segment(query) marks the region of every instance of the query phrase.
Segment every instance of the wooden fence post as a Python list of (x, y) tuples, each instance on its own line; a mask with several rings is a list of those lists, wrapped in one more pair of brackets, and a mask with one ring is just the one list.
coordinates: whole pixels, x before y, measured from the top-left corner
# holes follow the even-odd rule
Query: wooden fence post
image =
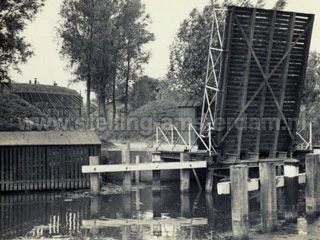
[(320, 202), (320, 175), (319, 170), (320, 164), (319, 159), (320, 155), (311, 154), (307, 154), (305, 159), (306, 165), (306, 194), (305, 192), (306, 198), (306, 211), (307, 215), (312, 216), (318, 213), (319, 212)]
[[(100, 178), (99, 173), (90, 173), (90, 186), (91, 192), (94, 196), (95, 195), (99, 194), (100, 188)], [(90, 156), (89, 159), (89, 164), (92, 165), (99, 165), (99, 156)]]
[(230, 167), (231, 200), (232, 216), (232, 227), (234, 239), (248, 239), (249, 233), (249, 224), (248, 215), (249, 211), (248, 202), (248, 165), (235, 165)]
[(284, 161), (284, 185), (285, 207), (285, 218), (287, 221), (291, 221), (295, 222), (297, 220), (298, 216), (298, 209), (299, 187), (298, 177), (299, 171), (299, 160), (289, 159)]
[[(181, 169), (180, 172), (180, 190), (182, 193), (189, 192), (190, 188), (190, 169)], [(180, 153), (180, 162), (189, 162), (190, 160), (190, 153)]]
[[(131, 184), (132, 186), (131, 179), (131, 172), (129, 171), (127, 172), (123, 172), (123, 192), (127, 194), (127, 193), (131, 193)], [(122, 146), (122, 164), (129, 164), (130, 162), (130, 143), (123, 143)]]
[(277, 202), (276, 179), (276, 160), (260, 160), (259, 164), (260, 186), (260, 197), (261, 201), (260, 204), (261, 208), (262, 230), (264, 232), (269, 232), (273, 231), (277, 229)]
[[(161, 183), (161, 171), (159, 170), (153, 170), (152, 173), (152, 190), (155, 191), (160, 191)], [(161, 157), (159, 152), (156, 152), (152, 153), (152, 162), (155, 163), (160, 163), (161, 161)]]

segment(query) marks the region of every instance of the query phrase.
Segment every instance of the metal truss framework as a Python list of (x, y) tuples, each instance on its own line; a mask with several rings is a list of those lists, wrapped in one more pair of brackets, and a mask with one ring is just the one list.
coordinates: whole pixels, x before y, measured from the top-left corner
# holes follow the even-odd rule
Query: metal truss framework
[(200, 128), (200, 135), (204, 135), (209, 132), (209, 129), (214, 131), (215, 114), (214, 110), (219, 92), (219, 82), (221, 78), (221, 71), (223, 62), (224, 48), (224, 43), (226, 23), (225, 19), (227, 14), (228, 9), (214, 9), (213, 12), (212, 22), (211, 33), (209, 44), (207, 66), (205, 82), (204, 89), (204, 93), (202, 103), (202, 108)]

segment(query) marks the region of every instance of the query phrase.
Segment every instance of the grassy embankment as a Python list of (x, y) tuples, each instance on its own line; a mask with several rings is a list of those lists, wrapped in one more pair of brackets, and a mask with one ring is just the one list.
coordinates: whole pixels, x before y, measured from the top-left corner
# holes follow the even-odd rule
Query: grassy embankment
[(178, 117), (178, 104), (174, 102), (166, 100), (156, 100), (158, 101), (153, 101), (131, 112), (128, 116), (128, 123), (124, 125), (124, 121), (116, 124), (113, 130), (108, 130), (97, 132), (102, 139), (119, 141), (123, 140), (142, 141), (151, 141), (155, 140), (156, 125), (160, 123), (169, 122)]

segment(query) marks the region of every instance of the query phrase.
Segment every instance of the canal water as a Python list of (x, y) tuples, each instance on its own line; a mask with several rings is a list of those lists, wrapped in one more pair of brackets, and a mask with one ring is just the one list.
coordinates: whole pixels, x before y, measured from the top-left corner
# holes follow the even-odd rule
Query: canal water
[[(147, 239), (233, 239), (232, 233), (231, 202), (230, 196), (220, 196), (199, 191), (197, 186), (192, 186), (190, 194), (181, 194), (177, 183), (162, 183), (161, 193), (153, 193), (151, 185), (141, 184), (134, 187), (131, 195), (121, 195), (121, 187), (116, 184), (109, 184), (103, 188), (102, 195), (92, 197), (85, 191), (61, 192), (44, 192), (4, 195), (0, 195), (0, 239)], [(299, 235), (297, 223), (291, 219), (292, 216), (305, 217), (304, 188), (299, 190), (299, 201), (294, 201), (286, 205), (286, 200), (282, 189), (278, 189), (278, 231), (266, 235), (261, 228), (261, 222), (259, 192), (250, 192), (249, 197), (249, 207), (250, 239), (320, 239), (320, 219), (308, 219), (308, 235)]]

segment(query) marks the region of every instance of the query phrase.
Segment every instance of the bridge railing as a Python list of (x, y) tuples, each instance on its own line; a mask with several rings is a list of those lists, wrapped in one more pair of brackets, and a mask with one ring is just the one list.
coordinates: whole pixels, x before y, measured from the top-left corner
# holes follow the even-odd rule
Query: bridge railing
[(186, 130), (180, 131), (175, 125), (171, 124), (166, 124), (165, 126), (157, 125), (156, 128), (156, 149), (158, 150), (164, 144), (168, 145), (171, 151), (177, 150), (181, 149), (181, 145), (185, 150), (192, 151), (198, 151), (198, 142), (200, 141), (205, 149), (209, 154), (210, 156), (214, 153), (216, 153), (215, 144), (212, 138), (212, 134), (213, 128), (209, 122), (203, 129), (202, 132), (197, 131), (197, 130), (192, 124), (188, 124)]

